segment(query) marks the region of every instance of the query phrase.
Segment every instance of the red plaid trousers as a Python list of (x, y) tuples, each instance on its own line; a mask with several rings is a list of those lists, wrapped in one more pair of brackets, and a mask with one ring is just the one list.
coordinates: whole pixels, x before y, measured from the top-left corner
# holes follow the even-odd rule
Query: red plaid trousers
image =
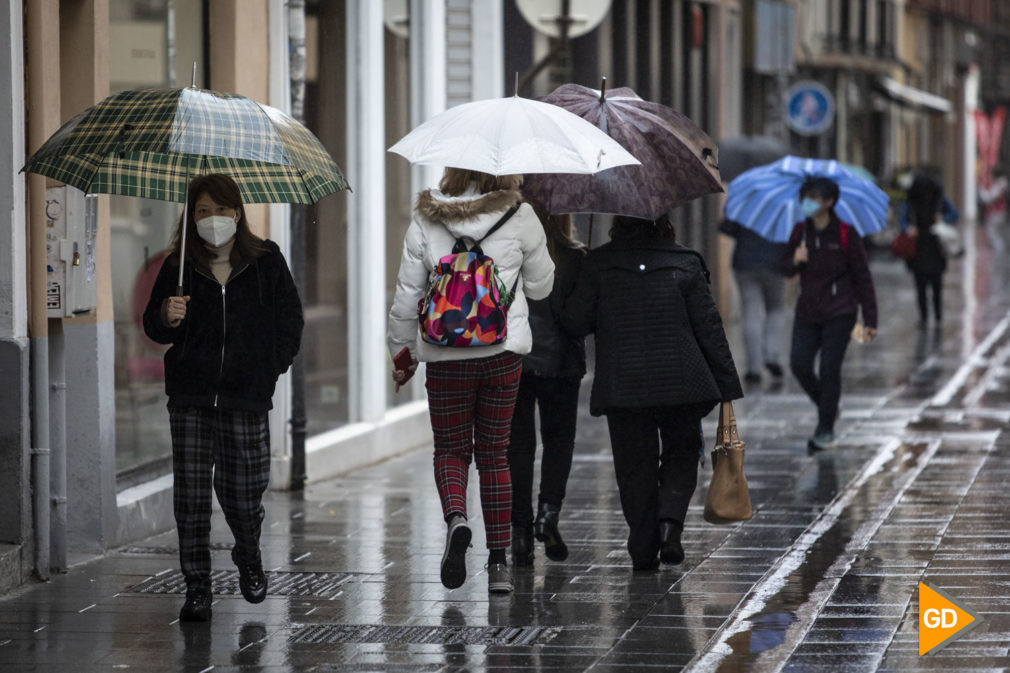
[(509, 351), (485, 358), (430, 362), (426, 365), (429, 408), (434, 438), (434, 472), (445, 518), (457, 513), (466, 516), (466, 495), (470, 460), (475, 459), (480, 480), (480, 495), (488, 549), (504, 549), (510, 545), (511, 503), (512, 497), (510, 472), (507, 456), (512, 416), (521, 376), (521, 356)]

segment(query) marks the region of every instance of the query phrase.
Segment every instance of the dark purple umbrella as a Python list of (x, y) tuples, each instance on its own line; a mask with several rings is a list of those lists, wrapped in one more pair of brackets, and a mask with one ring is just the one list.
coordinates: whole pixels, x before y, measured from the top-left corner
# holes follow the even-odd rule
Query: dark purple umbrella
[(617, 141), (641, 162), (641, 166), (621, 166), (590, 175), (544, 174), (525, 176), (523, 190), (528, 198), (552, 214), (573, 213), (610, 213), (653, 219), (675, 207), (704, 195), (723, 191), (718, 168), (716, 143), (687, 117), (669, 107), (641, 99), (629, 88), (620, 88), (607, 92), (573, 84), (565, 84), (540, 100), (557, 105), (593, 123)]

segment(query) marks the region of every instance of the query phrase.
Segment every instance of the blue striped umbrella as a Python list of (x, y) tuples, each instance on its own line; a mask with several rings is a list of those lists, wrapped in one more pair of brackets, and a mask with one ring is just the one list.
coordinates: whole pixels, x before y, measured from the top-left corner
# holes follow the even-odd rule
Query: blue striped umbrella
[(885, 229), (889, 199), (887, 194), (870, 181), (859, 176), (835, 160), (807, 159), (789, 155), (771, 164), (747, 170), (729, 184), (724, 218), (737, 222), (765, 238), (775, 242), (786, 242), (796, 223), (805, 219), (800, 209), (799, 192), (801, 185), (808, 179), (814, 177), (826, 177), (836, 182), (840, 189), (840, 195), (834, 209), (839, 218), (853, 226), (862, 237)]

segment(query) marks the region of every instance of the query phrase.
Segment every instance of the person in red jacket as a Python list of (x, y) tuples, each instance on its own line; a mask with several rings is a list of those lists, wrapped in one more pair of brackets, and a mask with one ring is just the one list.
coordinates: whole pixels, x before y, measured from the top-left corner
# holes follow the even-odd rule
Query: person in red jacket
[[(841, 392), (841, 367), (858, 311), (862, 309), (864, 340), (870, 340), (877, 334), (877, 310), (874, 286), (862, 240), (853, 226), (839, 220), (834, 210), (839, 194), (839, 186), (829, 178), (817, 177), (804, 182), (800, 191), (801, 208), (806, 218), (794, 228), (780, 262), (780, 269), (787, 277), (799, 274), (800, 292), (795, 312), (790, 361), (791, 370), (818, 410), (818, 423), (809, 447), (818, 451), (834, 444), (834, 429)], [(820, 352), (819, 371), (815, 373), (813, 363)]]

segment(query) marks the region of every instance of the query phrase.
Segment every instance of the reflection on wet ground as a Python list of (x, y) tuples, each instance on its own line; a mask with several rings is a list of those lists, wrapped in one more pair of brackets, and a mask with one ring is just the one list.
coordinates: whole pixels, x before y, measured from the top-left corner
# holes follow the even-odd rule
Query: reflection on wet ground
[[(437, 576), (444, 534), (427, 452), (416, 453), (309, 487), (304, 494), (270, 493), (263, 539), (265, 562), (279, 589), (259, 606), (244, 603), (234, 588), (223, 518), (214, 521), (214, 565), (221, 572), (210, 625), (179, 625), (174, 534), (167, 534), (79, 567), (45, 585), (30, 585), (0, 600), (0, 670), (7, 671), (594, 671), (817, 671), (1001, 670), (1010, 663), (1010, 537), (1005, 487), (1010, 470), (1005, 428), (1010, 416), (1010, 297), (1001, 294), (1007, 272), (989, 265), (981, 250), (947, 276), (948, 320), (940, 330), (917, 330), (912, 283), (903, 267), (885, 258), (874, 262), (883, 319), (880, 340), (866, 346), (853, 343), (848, 357), (838, 446), (810, 454), (805, 443), (815, 421), (813, 408), (793, 383), (752, 387), (737, 408), (741, 434), (748, 443), (747, 466), (756, 516), (742, 525), (712, 526), (701, 520), (704, 487), (696, 495), (685, 531), (686, 562), (651, 573), (631, 572), (604, 420), (583, 415), (561, 524), (572, 553), (564, 564), (547, 561), (540, 547), (533, 569), (517, 569), (515, 594), (489, 597), (476, 488), (469, 503), (476, 536), (468, 557), (468, 580), (459, 590), (445, 590)], [(917, 584), (921, 579), (948, 592), (985, 617), (979, 628), (925, 660), (917, 656)], [(704, 430), (711, 437), (716, 419), (707, 419)]]

